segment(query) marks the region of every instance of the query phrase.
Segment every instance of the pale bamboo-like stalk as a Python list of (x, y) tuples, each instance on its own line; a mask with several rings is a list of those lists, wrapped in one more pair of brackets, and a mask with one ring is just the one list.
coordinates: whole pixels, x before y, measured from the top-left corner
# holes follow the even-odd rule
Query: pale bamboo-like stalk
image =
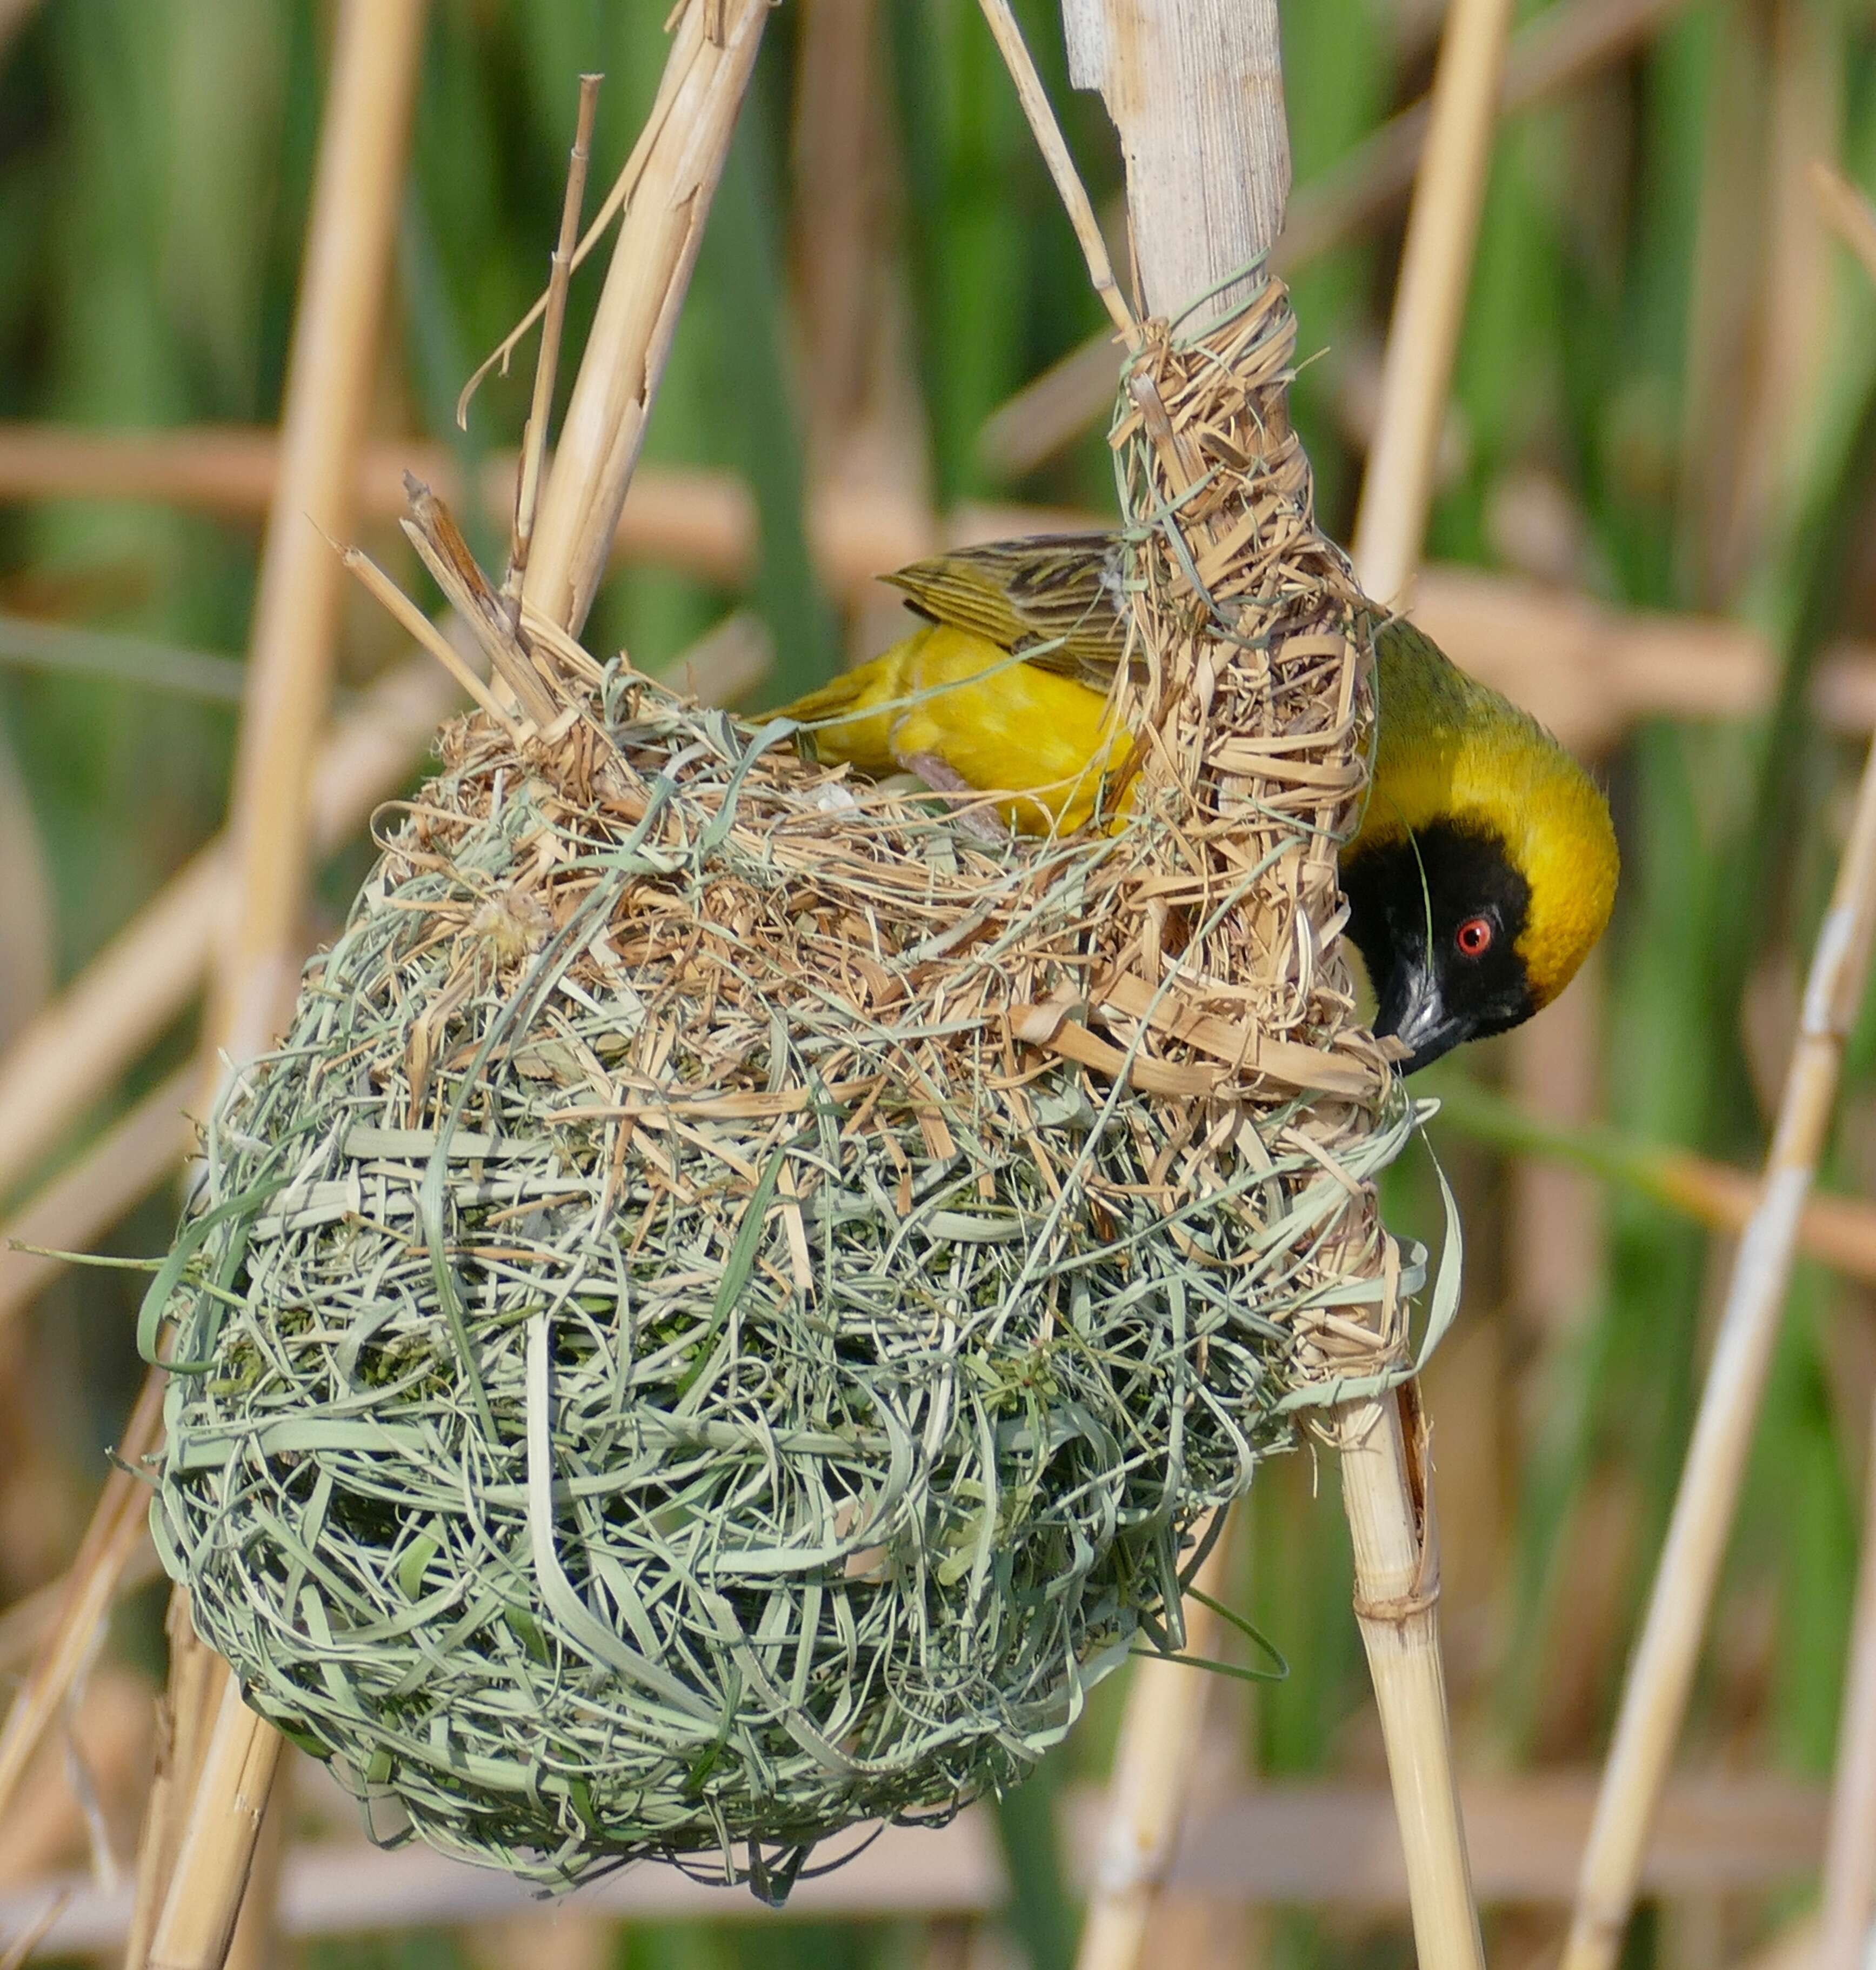
[[(1423, 1965), (1483, 1966), (1484, 1959), (1452, 1760), (1437, 1618), (1439, 1565), (1424, 1435), (1403, 1429), (1400, 1403), (1385, 1399), (1344, 1406), (1334, 1419), (1356, 1565), (1356, 1608), (1376, 1692), (1413, 1896), (1416, 1949)], [(1455, 0), (1446, 21), (1385, 359), (1380, 415), (1365, 476), (1352, 559), (1367, 592), (1390, 603), (1406, 589), (1419, 561), (1430, 502), (1432, 470), (1465, 304), (1503, 80), (1511, 0)]]
[(1813, 1960), (1814, 1970), (1865, 1970), (1873, 1925), (1876, 1925), (1876, 1406), (1873, 1406), (1868, 1445), (1861, 1561), (1846, 1673), (1827, 1843), (1824, 1860), (1819, 1934)]
[[(1136, 1666), (1108, 1790), (1107, 1816), (1078, 1952), (1077, 1970), (1131, 1970), (1144, 1959), (1149, 1927), (1175, 1854), (1184, 1814), (1187, 1784), (1197, 1751), (1211, 1680), (1205, 1673), (1178, 1662), (1147, 1656)], [(1213, 1610), (1190, 1595), (1183, 1605), (1186, 1653), (1204, 1658), (1217, 1653), (1223, 1625)], [(1192, 1584), (1214, 1601), (1224, 1592), (1232, 1535), (1227, 1523)]]
[[(1120, 132), (1127, 165), (1130, 226), (1145, 305), (1167, 317), (1205, 302), (1227, 307), (1276, 236), (1289, 184), (1289, 153), (1275, 5), (1176, 5), (1169, 0), (1064, 0), (1072, 79), (1100, 89)], [(1425, 1468), (1409, 1465), (1395, 1403), (1383, 1400), (1338, 1410), (1335, 1424), (1344, 1452), (1344, 1492), (1356, 1548), (1356, 1588), (1401, 1819), (1415, 1927), (1422, 1962), (1451, 1970), (1483, 1964), (1454, 1777), (1434, 1607), (1437, 1589)], [(1136, 1883), (1097, 1891), (1087, 1919), (1082, 1970), (1093, 1970), (1089, 1949), (1101, 1949), (1101, 1970), (1134, 1970), (1145, 1948), (1149, 1920)], [(1140, 1743), (1140, 1770), (1129, 1777), (1139, 1796), (1165, 1801), (1159, 1835), (1170, 1844), (1192, 1758), (1189, 1734), (1134, 1725), (1130, 1715), (1129, 1741)], [(1447, 124), (1471, 106), (1449, 94), (1439, 114)], [(1152, 1702), (1155, 1686), (1140, 1684), (1133, 1702)], [(1433, 143), (1455, 148), (1455, 139), (1436, 129)]]
[(426, 8), (422, 0), (348, 0), (340, 11), (303, 278), (283, 404), (279, 476), (262, 559), (250, 641), (249, 681), (231, 805), (239, 895), (216, 978), (211, 1032), (237, 1063), (266, 1046), (287, 1009), (303, 956), (301, 919), (310, 863), (310, 771), (329, 701), (343, 576), (325, 539), (350, 536), (359, 452), (379, 343)]
[(564, 190), (560, 232), (551, 260), (550, 279), (528, 416), (525, 427), (509, 564), (502, 590), (512, 635), (519, 632), (523, 591), (538, 514), (541, 483), (569, 287), (590, 161), (591, 138), (601, 77), (595, 73), (580, 76), (575, 132)]
[(213, 1716), (217, 1671), (226, 1677), (225, 1668), (193, 1636), (187, 1596), (171, 1594), (165, 1624), (171, 1666), (168, 1687), (158, 1702), (155, 1764), (138, 1847), (131, 1915), (125, 1936), (124, 1970), (147, 1970), (151, 1942), (163, 1907), (164, 1884), (170, 1877), (188, 1806), (193, 1796)]
[(1383, 368), (1381, 418), (1369, 456), (1351, 550), (1357, 574), (1367, 593), (1387, 607), (1400, 606), (1419, 558), (1430, 507), (1434, 464), (1455, 359), (1487, 177), (1512, 11), (1512, 0), (1452, 0), (1432, 93), (1426, 143), (1406, 233)]
[(1425, 1430), (1403, 1427), (1401, 1399), (1390, 1396), (1340, 1407), (1333, 1419), (1356, 1575), (1355, 1609), (1375, 1690), (1408, 1878), (1418, 1961), (1429, 1970), (1483, 1970), (1484, 1957), (1455, 1776), (1438, 1621), (1439, 1572)]
[(3, 1819), (47, 1729), (56, 1721), (112, 1601), (123, 1567), (144, 1539), (148, 1511), (147, 1491), (135, 1467), (155, 1446), (161, 1432), (161, 1384), (147, 1380), (117, 1448), (122, 1466), (106, 1479), (106, 1492), (67, 1575), (52, 1631), (15, 1697), (0, 1733), (0, 1819)]
[(187, 1822), (182, 1830), (173, 1879), (152, 1936), (147, 1961), (151, 1970), (221, 1970), (235, 1930), (284, 1740), (246, 1708), (232, 1676), (219, 1676), (219, 1701)]
[[(1407, 106), (1361, 141), (1330, 169), (1296, 190), (1272, 257), (1277, 271), (1288, 278), (1379, 218), (1411, 188), (1426, 145), (1429, 105), (1422, 99)], [(1686, 8), (1689, 0), (1558, 0), (1517, 32), (1505, 66), (1503, 106), (1506, 114), (1532, 109), (1625, 56)], [(987, 419), (978, 437), (978, 455), (1001, 476), (1022, 478), (1108, 413), (1113, 398), (1113, 351), (1109, 337), (1097, 334), (1079, 346), (1013, 395)]]
[[(1876, 745), (1867, 756), (1855, 812), (1813, 958), (1766, 1168), (1764, 1191), (1736, 1254), (1712, 1358), (1639, 1642), (1631, 1661), (1580, 1877), (1562, 1970), (1612, 1970), (1634, 1902), (1643, 1858), (1683, 1721), (1741, 1488), (1796, 1250), (1799, 1229), (1834, 1110), (1845, 1039), (1861, 1000), (1876, 922)], [(1813, 187), (1825, 217), (1876, 281), (1876, 211), (1835, 173), (1821, 164), (1813, 168)]]
[(1715, 1350), (1643, 1630), (1631, 1664), (1585, 1858), (1563, 1970), (1609, 1970), (1615, 1962), (1637, 1890), (1644, 1851), (1678, 1737), (1746, 1465), (1796, 1247), (1796, 1232), (1834, 1109), (1845, 1036), (1860, 1001), (1876, 916), (1876, 747), (1865, 768), (1855, 815), (1807, 979), (1797, 1042), (1787, 1076), (1761, 1201), (1737, 1253)]
[[(303, 955), (302, 919), (312, 859), (311, 772), (330, 699), (343, 573), (325, 538), (350, 533), (359, 454), (379, 342), (426, 12), (424, 0), (346, 0), (339, 17), (283, 409), (279, 476), (262, 558), (251, 636), (249, 675), (231, 805), (233, 903), (211, 977), (210, 1081), (262, 1050), (285, 1016)], [(177, 1623), (169, 1696), (179, 1741), (201, 1732), (201, 1706), (216, 1692), (215, 1732), (198, 1785), (178, 1783), (145, 1830), (150, 1855), (140, 1854), (137, 1931), (151, 1929), (150, 1960), (165, 1970), (219, 1970), (239, 1911), (265, 1796), (283, 1741), (243, 1704), (232, 1678), (218, 1665), (203, 1671), (201, 1644)]]
[(769, 8), (769, 0), (691, 0), (678, 19), (674, 43), (642, 147), (642, 158), (568, 406), (545, 494), (525, 594), (543, 617), (578, 634), (604, 571), (655, 395)]

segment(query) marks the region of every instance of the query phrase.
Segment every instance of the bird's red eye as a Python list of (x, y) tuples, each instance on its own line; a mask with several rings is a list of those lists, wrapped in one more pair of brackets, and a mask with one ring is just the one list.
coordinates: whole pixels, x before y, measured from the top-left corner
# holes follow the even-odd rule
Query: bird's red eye
[(1465, 920), (1458, 927), (1455, 936), (1457, 946), (1461, 955), (1474, 959), (1482, 957), (1491, 947), (1494, 937), (1494, 927), (1490, 919), (1484, 915), (1475, 915)]

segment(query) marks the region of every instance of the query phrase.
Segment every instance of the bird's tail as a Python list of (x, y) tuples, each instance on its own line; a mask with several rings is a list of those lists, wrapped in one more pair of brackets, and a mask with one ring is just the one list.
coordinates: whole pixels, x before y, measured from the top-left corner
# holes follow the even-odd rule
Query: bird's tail
[(772, 715), (808, 724), (836, 720), (865, 710), (873, 680), (869, 675), (873, 666), (867, 665), (842, 673), (823, 686), (782, 707)]
[(897, 769), (892, 743), (891, 714), (880, 710), (899, 697), (902, 682), (901, 645), (881, 658), (840, 675), (824, 685), (783, 707), (775, 715), (794, 720), (809, 729), (815, 754), (829, 763), (850, 762), (865, 773), (883, 776)]

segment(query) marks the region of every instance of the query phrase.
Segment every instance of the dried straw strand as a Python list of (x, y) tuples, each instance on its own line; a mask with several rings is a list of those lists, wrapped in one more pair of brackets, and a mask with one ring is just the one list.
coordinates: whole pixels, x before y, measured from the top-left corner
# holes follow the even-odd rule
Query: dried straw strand
[(601, 76), (586, 73), (580, 80), (575, 131), (564, 190), (560, 232), (552, 255), (545, 317), (528, 419), (525, 427), (509, 564), (502, 589), (511, 633), (519, 636), (522, 627), (522, 593), (537, 518), (541, 483), (575, 245), (584, 199)]
[(1023, 112), (1075, 233), (1094, 289), (1130, 350), (1140, 347), (1140, 328), (1115, 279), (1104, 239), (1086, 190), (1075, 167), (1047, 95), (1007, 0), (980, 0), (982, 11), (1015, 87)]

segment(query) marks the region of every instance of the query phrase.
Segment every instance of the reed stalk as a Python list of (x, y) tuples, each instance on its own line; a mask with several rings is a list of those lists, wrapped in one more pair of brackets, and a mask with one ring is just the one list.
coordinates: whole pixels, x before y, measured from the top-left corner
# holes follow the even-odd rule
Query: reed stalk
[[(1426, 146), (1431, 103), (1424, 98), (1407, 106), (1366, 137), (1331, 169), (1296, 190), (1273, 254), (1276, 269), (1287, 278), (1343, 244), (1382, 216), (1411, 190)], [(1689, 0), (1564, 0), (1537, 15), (1513, 39), (1505, 62), (1502, 108), (1507, 115), (1536, 108), (1627, 56), (1686, 8)], [(1107, 412), (1113, 394), (1113, 352), (1110, 338), (1098, 335), (1081, 344), (1008, 398), (985, 422), (978, 437), (977, 453), (987, 468), (1006, 479), (1020, 479), (1075, 440)]]
[(1847, 1663), (1836, 1767), (1822, 1881), (1821, 1908), (1813, 1960), (1813, 1970), (1865, 1970), (1876, 1910), (1876, 1407), (1873, 1407), (1866, 1461), (1861, 1554)]
[(1444, 34), (1430, 102), (1426, 147), (1409, 222), (1384, 363), (1381, 415), (1370, 449), (1351, 553), (1366, 593), (1389, 607), (1403, 606), (1420, 558), (1432, 499), (1434, 465), (1465, 310), (1513, 9), (1510, 0), (1455, 0)]
[(135, 1467), (156, 1445), (161, 1434), (161, 1384), (152, 1377), (147, 1380), (117, 1448), (118, 1466), (107, 1479), (103, 1497), (65, 1578), (52, 1627), (0, 1728), (0, 1819), (3, 1819), (47, 1728), (56, 1721), (113, 1601), (124, 1567), (142, 1543), (147, 1526), (148, 1493)]
[[(1172, 317), (1208, 294), (1226, 307), (1277, 235), (1289, 185), (1289, 155), (1275, 6), (1114, 5), (1110, 0), (1064, 0), (1072, 80), (1099, 89), (1119, 130), (1127, 169), (1130, 229), (1142, 298), (1149, 311)], [(1352, 1405), (1335, 1412), (1334, 1428), (1344, 1454), (1344, 1494), (1356, 1546), (1356, 1592), (1390, 1755), (1422, 1960), (1444, 1965), (1483, 1963), (1454, 1781), (1434, 1607), (1438, 1588), (1423, 1464), (1409, 1464), (1394, 1402)], [(1083, 1938), (1081, 1970), (1132, 1970), (1145, 1952), (1153, 1920), (1153, 1870), (1177, 1841), (1191, 1757), (1197, 1697), (1143, 1675), (1130, 1694), (1124, 1764), (1109, 1850), (1133, 1861), (1097, 1885)], [(1483, 104), (1465, 88), (1447, 89), (1438, 123), (1491, 122), (1496, 67), (1487, 69)], [(1435, 128), (1435, 148), (1456, 158), (1484, 151), (1481, 135)], [(1053, 167), (1060, 143), (1032, 88), (1021, 93)], [(1003, 0), (983, 0), (1006, 56), (1021, 46)], [(1097, 285), (1106, 262), (1078, 226)], [(1192, 1603), (1185, 1620), (1201, 1632), (1206, 1626), (1202, 1603)], [(1478, 31), (1463, 24), (1457, 31), (1472, 55)], [(1468, 230), (1447, 225), (1444, 236), (1470, 242)], [(1027, 63), (1012, 61), (1020, 83)]]
[[(1452, 1759), (1437, 1618), (1439, 1564), (1424, 1432), (1403, 1429), (1401, 1403), (1384, 1399), (1352, 1404), (1336, 1413), (1344, 1504), (1355, 1553), (1357, 1612), (1374, 1686), (1411, 1881), (1416, 1946), (1423, 1965), (1484, 1964)], [(1456, 0), (1447, 18), (1431, 99), (1425, 153), (1413, 203), (1385, 360), (1381, 411), (1364, 483), (1352, 559), (1365, 590), (1390, 603), (1407, 589), (1419, 559), (1431, 499), (1433, 465), (1456, 353), (1498, 108), (1512, 8), (1507, 0)]]
[(767, 0), (692, 0), (680, 13), (663, 80), (635, 161), (636, 169), (614, 253), (573, 390), (543, 498), (524, 594), (543, 617), (578, 634), (606, 566), (677, 320), (769, 11)]
[[(350, 532), (359, 447), (377, 356), (427, 8), (423, 0), (347, 0), (340, 14), (283, 411), (279, 469), (252, 623), (249, 680), (232, 803), (232, 902), (211, 979), (210, 1085), (270, 1042), (288, 1009), (304, 954), (302, 922), (313, 853), (312, 769), (330, 697), (343, 575), (324, 538)], [(207, 1704), (217, 1706), (199, 1786), (186, 1783), (183, 1761), (144, 1831), (133, 1941), (150, 1934), (148, 1962), (164, 1970), (219, 1970), (233, 1933), (281, 1739), (244, 1705), (232, 1679), (180, 1620), (173, 1625), (169, 1704), (179, 1741), (203, 1735)]]
[[(1132, 1970), (1145, 1959), (1150, 1925), (1171, 1869), (1185, 1814), (1187, 1788), (1198, 1750), (1209, 1687), (1208, 1676), (1186, 1663), (1148, 1656), (1136, 1664), (1108, 1786), (1105, 1822), (1076, 1960), (1076, 1970)], [(1224, 1624), (1195, 1593), (1183, 1604), (1186, 1653), (1204, 1659), (1216, 1655)], [(1214, 1601), (1224, 1593), (1232, 1541), (1229, 1526), (1217, 1540), (1193, 1586)]]
[[(1744, 1474), (1797, 1247), (1798, 1230), (1831, 1126), (1848, 1035), (1861, 1000), (1876, 925), (1876, 746), (1866, 759), (1855, 808), (1806, 980), (1794, 1048), (1786, 1074), (1760, 1201), (1736, 1253), (1712, 1360), (1643, 1626), (1628, 1670), (1579, 1880), (1562, 1970), (1612, 1970), (1637, 1892), (1642, 1859), (1680, 1731)], [(1821, 165), (1813, 167), (1813, 190), (1825, 218), (1876, 281), (1876, 211), (1838, 175)]]
[(1579, 1883), (1563, 1970), (1611, 1970), (1636, 1896), (1642, 1858), (1680, 1728), (1744, 1475), (1796, 1248), (1799, 1226), (1830, 1123), (1846, 1036), (1861, 998), (1876, 915), (1876, 749), (1872, 749), (1806, 987), (1797, 1042), (1787, 1074), (1761, 1198), (1738, 1252), (1710, 1368), (1640, 1640), (1631, 1660)]

